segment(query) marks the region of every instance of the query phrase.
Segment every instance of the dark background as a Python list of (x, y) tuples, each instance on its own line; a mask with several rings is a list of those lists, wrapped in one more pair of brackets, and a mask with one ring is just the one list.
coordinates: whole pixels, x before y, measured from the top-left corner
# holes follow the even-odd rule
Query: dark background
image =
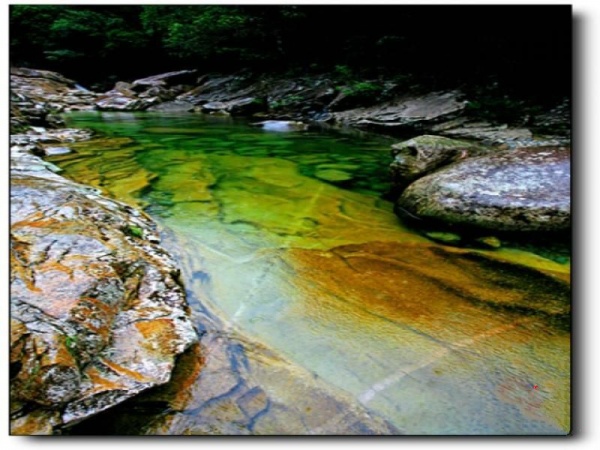
[(81, 6), (65, 5), (11, 5), (10, 10), (10, 65), (55, 70), (89, 87), (108, 89), (118, 80), (130, 80), (162, 72), (195, 67), (202, 73), (246, 70), (258, 74), (288, 74), (332, 73), (341, 78), (383, 78), (410, 79), (431, 87), (483, 86), (542, 104), (551, 104), (571, 94), (571, 6), (479, 6), (333, 5), (297, 6), (235, 5), (227, 6), (201, 5), (177, 6), (163, 5)]

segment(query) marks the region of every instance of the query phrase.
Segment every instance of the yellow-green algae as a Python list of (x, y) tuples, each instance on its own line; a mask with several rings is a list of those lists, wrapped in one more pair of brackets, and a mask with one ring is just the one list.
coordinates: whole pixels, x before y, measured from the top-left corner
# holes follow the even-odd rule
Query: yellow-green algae
[[(108, 115), (80, 114), (71, 116), (72, 125), (94, 127), (110, 136), (72, 146), (77, 153), (50, 158), (76, 180), (101, 187), (112, 196), (141, 207), (176, 234), (182, 257), (185, 284), (230, 325), (262, 342), (332, 384), (344, 390), (409, 434), (564, 434), (570, 430), (570, 401), (569, 266), (510, 246), (494, 250), (466, 250), (435, 244), (404, 227), (392, 212), (392, 205), (378, 196), (385, 191), (389, 143), (378, 139), (367, 140), (349, 135), (317, 133), (269, 133), (227, 120), (190, 115)], [(351, 179), (320, 181), (317, 173), (324, 168), (353, 174)]]

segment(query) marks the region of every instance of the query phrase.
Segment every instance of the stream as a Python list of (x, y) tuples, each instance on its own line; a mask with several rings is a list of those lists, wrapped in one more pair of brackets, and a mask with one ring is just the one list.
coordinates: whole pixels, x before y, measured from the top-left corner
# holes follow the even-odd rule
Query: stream
[(48, 158), (70, 178), (102, 189), (107, 195), (144, 210), (163, 228), (183, 270), (183, 281), (192, 298), (191, 308), (205, 307), (228, 328), (287, 360), (299, 370), (318, 378), (325, 388), (340, 393), (406, 434), (567, 434), (570, 430), (570, 263), (548, 256), (548, 250), (532, 251), (507, 246), (497, 250), (466, 249), (435, 244), (401, 223), (383, 196), (388, 189), (389, 139), (360, 133), (322, 130), (278, 132), (251, 127), (244, 120), (192, 114), (113, 113), (79, 113), (65, 115), (69, 126), (95, 129), (99, 133), (94, 140), (72, 144), (73, 153)]

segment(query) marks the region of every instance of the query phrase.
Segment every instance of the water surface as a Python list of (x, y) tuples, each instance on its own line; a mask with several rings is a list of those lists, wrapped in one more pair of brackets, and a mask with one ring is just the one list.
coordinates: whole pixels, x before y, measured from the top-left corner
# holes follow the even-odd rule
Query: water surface
[(408, 434), (564, 434), (570, 430), (569, 299), (569, 266), (513, 247), (495, 251), (460, 249), (434, 244), (403, 225), (392, 212), (392, 204), (382, 199), (388, 187), (389, 140), (355, 133), (315, 131), (281, 133), (253, 128), (243, 121), (192, 114), (178, 115), (115, 113), (80, 113), (67, 116), (71, 126), (90, 127), (104, 134), (98, 139), (73, 145), (76, 153), (51, 158), (73, 179), (103, 188), (112, 197), (140, 206), (176, 238), (187, 288), (231, 327), (270, 348), (382, 416)]

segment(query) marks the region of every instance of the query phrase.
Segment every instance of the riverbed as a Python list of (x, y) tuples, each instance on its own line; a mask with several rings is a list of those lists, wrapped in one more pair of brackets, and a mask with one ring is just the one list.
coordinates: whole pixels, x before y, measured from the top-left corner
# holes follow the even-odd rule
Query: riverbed
[(564, 434), (570, 431), (570, 265), (562, 259), (549, 257), (547, 252), (507, 247), (497, 250), (466, 249), (435, 244), (405, 225), (392, 213), (392, 204), (386, 200), (390, 140), (376, 136), (329, 130), (278, 132), (251, 127), (248, 122), (200, 114), (94, 113), (67, 114), (69, 126), (92, 128), (100, 134), (93, 140), (72, 145), (73, 153), (49, 158), (68, 178), (100, 188), (108, 195), (144, 210), (165, 230), (166, 242), (179, 257), (184, 285), (198, 303), (191, 302), (191, 308), (207, 308), (227, 328), (268, 349), (380, 416), (406, 434)]

